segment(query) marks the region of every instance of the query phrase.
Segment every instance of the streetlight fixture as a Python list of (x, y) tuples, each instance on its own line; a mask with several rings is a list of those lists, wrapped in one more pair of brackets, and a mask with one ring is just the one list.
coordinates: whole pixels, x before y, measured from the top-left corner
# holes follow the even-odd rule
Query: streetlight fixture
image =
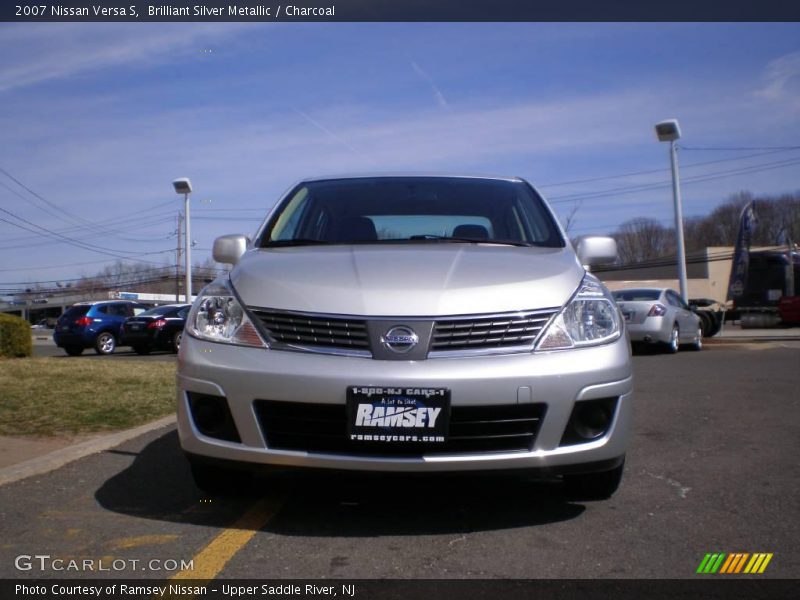
[(677, 119), (669, 119), (654, 125), (659, 142), (670, 142), (669, 152), (671, 164), (673, 197), (674, 203), (677, 256), (681, 298), (688, 304), (688, 298), (686, 264), (681, 194), (680, 187), (676, 142), (681, 136), (680, 128)]
[(184, 215), (185, 237), (186, 242), (185, 247), (185, 300), (187, 304), (191, 302), (192, 290), (191, 267), (191, 259), (190, 226), (189, 203), (190, 195), (192, 191), (192, 186), (189, 178), (178, 178), (173, 181), (173, 186), (176, 193), (184, 195)]

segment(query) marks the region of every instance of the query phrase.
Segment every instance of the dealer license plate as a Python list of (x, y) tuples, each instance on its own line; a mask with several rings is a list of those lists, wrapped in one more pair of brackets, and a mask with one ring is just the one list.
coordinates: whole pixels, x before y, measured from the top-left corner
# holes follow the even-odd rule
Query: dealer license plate
[(447, 441), (450, 413), (450, 390), (441, 388), (350, 386), (347, 391), (348, 436), (352, 442), (404, 443), (443, 443)]

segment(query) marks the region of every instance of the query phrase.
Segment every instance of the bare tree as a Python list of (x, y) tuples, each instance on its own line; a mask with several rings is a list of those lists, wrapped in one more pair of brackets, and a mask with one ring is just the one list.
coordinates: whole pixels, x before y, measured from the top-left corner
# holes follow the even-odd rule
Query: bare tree
[(617, 240), (619, 260), (623, 263), (633, 263), (656, 259), (671, 254), (675, 254), (675, 237), (673, 229), (664, 227), (657, 221), (653, 219), (640, 217), (627, 221), (620, 226), (617, 232), (612, 236)]
[(568, 235), (576, 221), (576, 215), (582, 204), (582, 201), (577, 201), (573, 206), (569, 213), (562, 220), (564, 230)]
[[(685, 242), (687, 251), (696, 251), (711, 246), (733, 246), (738, 234), (742, 209), (748, 202), (755, 201), (756, 224), (751, 244), (765, 246), (780, 244), (786, 235), (796, 243), (800, 240), (800, 193), (771, 196), (757, 196), (744, 190), (732, 196), (726, 202), (716, 207), (708, 216), (689, 218), (684, 221)], [(661, 226), (657, 221), (646, 218), (636, 218), (622, 224), (613, 236), (618, 241), (619, 261), (624, 264), (674, 256), (676, 252), (674, 228)]]

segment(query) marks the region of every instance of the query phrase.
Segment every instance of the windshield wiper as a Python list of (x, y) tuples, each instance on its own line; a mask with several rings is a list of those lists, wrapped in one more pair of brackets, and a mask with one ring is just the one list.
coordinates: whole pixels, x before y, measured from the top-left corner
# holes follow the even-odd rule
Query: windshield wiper
[(464, 243), (479, 243), (503, 245), (525, 247), (529, 247), (533, 244), (527, 242), (482, 238), (484, 239), (466, 237), (446, 236), (441, 236), (429, 234), (422, 235), (413, 235), (408, 238), (409, 241), (420, 242)]
[(279, 247), (303, 246), (308, 245), (322, 245), (331, 244), (332, 242), (317, 239), (303, 238), (296, 238), (298, 239), (278, 240), (271, 241), (261, 246), (262, 248)]

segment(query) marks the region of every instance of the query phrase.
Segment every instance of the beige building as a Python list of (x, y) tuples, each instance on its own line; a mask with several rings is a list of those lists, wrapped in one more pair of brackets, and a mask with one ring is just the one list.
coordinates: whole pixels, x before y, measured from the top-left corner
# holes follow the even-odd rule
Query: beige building
[[(687, 281), (689, 298), (709, 298), (721, 303), (726, 301), (727, 287), (731, 269), (734, 248), (730, 246), (708, 247), (699, 252), (687, 253)], [(675, 258), (665, 258), (662, 265), (620, 269), (610, 268), (595, 269), (594, 273), (612, 290), (636, 287), (664, 287), (679, 290), (679, 280)], [(781, 250), (779, 247), (755, 247), (751, 250)]]

